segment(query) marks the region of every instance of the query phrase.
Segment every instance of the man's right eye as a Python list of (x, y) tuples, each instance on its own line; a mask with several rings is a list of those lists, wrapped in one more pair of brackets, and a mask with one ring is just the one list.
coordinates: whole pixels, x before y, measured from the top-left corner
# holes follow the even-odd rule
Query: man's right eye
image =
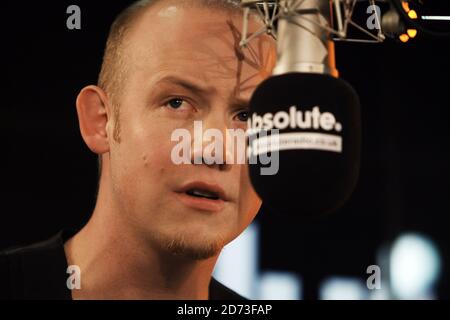
[(182, 105), (185, 100), (181, 98), (174, 98), (170, 100), (165, 104), (167, 105), (174, 109), (179, 109)]

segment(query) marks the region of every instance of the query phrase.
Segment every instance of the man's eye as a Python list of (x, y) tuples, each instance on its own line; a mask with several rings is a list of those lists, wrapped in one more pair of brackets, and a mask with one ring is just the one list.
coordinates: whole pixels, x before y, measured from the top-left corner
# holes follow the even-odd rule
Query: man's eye
[(165, 104), (167, 105), (174, 109), (179, 109), (185, 101), (184, 99), (180, 98), (175, 98), (170, 100)]
[(239, 121), (247, 122), (246, 121), (248, 120), (249, 116), (249, 112), (247, 111), (241, 111), (241, 112), (237, 114), (237, 117)]

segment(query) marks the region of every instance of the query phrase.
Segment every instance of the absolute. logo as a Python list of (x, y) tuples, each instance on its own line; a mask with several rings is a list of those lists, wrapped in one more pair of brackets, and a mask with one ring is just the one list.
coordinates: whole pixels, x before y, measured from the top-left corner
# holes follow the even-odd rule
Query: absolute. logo
[(317, 106), (310, 111), (298, 111), (296, 106), (289, 107), (289, 113), (284, 111), (280, 111), (274, 114), (270, 113), (265, 113), (262, 117), (255, 113), (249, 121), (249, 128), (256, 130), (270, 130), (274, 128), (282, 130), (289, 128), (293, 129), (297, 128), (304, 129), (313, 129), (317, 130), (321, 129), (325, 131), (330, 131), (334, 130), (338, 132), (342, 132), (342, 125), (337, 121), (335, 116), (332, 113), (328, 112), (321, 113), (320, 108)]
[(291, 106), (288, 111), (281, 111), (274, 113), (266, 113), (262, 115), (254, 113), (248, 121), (249, 133), (254, 134), (275, 129), (282, 130), (292, 129), (297, 131), (280, 133), (276, 144), (273, 143), (274, 139), (267, 135), (253, 140), (250, 146), (250, 153), (257, 154), (285, 150), (305, 149), (335, 152), (342, 153), (342, 138), (340, 134), (343, 129), (342, 123), (338, 122), (334, 114), (330, 112), (321, 112), (319, 106), (315, 106), (311, 110), (299, 111), (296, 106)]

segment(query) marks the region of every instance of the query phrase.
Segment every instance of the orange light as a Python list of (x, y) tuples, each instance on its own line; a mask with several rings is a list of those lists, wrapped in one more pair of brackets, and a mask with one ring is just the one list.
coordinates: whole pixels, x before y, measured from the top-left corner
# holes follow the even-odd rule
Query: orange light
[(411, 11), (410, 10), (408, 2), (404, 1), (401, 2), (402, 4), (403, 9), (407, 12)]
[(415, 29), (407, 29), (407, 33), (410, 38), (415, 38), (415, 37), (417, 34), (417, 30)]
[(409, 40), (409, 36), (406, 34), (401, 34), (399, 37), (400, 41), (401, 41), (405, 43)]
[(416, 12), (414, 11), (416, 10), (410, 10), (408, 13), (409, 18), (413, 19), (417, 19), (418, 17)]

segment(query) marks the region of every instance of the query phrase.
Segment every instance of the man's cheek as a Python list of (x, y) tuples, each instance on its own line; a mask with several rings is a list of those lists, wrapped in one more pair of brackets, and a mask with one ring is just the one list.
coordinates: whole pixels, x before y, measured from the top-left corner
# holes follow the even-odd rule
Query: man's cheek
[(172, 147), (170, 143), (161, 143), (163, 142), (155, 144), (148, 144), (143, 152), (141, 159), (141, 163), (143, 167), (150, 171), (162, 174), (166, 172), (170, 168), (174, 166), (174, 164), (171, 158), (171, 151)]
[(241, 200), (245, 202), (245, 207), (250, 208), (250, 211), (258, 210), (262, 203), (262, 201), (258, 194), (256, 192), (252, 184), (251, 183), (250, 179), (247, 178), (244, 183), (242, 187), (243, 188), (241, 193), (241, 195), (242, 193), (245, 197), (246, 198)]
[(257, 211), (261, 205), (262, 202), (260, 198), (257, 194), (250, 180), (248, 169), (248, 165), (240, 165), (240, 193), (239, 191), (240, 196), (239, 200), (240, 206), (244, 209), (252, 212), (256, 210)]
[(247, 192), (257, 197), (257, 195), (251, 182), (249, 171), (249, 165), (241, 165), (241, 187)]

